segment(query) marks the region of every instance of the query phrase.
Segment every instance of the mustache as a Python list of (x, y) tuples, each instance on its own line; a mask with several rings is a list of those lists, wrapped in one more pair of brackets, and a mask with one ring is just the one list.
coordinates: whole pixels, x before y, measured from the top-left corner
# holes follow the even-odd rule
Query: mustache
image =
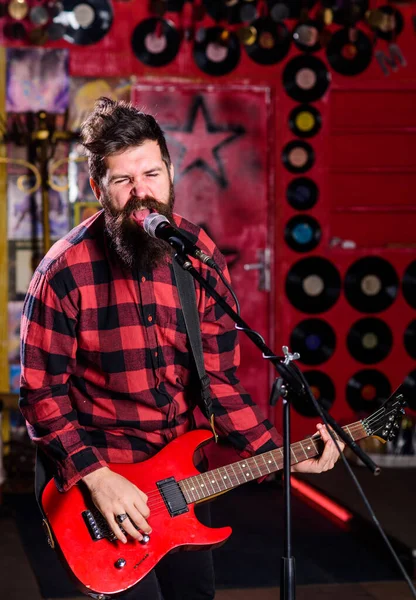
[(120, 215), (127, 218), (130, 217), (133, 212), (141, 208), (145, 208), (159, 212), (163, 212), (166, 210), (166, 206), (158, 201), (153, 197), (147, 196), (143, 198), (132, 197), (128, 200), (126, 204), (120, 212)]

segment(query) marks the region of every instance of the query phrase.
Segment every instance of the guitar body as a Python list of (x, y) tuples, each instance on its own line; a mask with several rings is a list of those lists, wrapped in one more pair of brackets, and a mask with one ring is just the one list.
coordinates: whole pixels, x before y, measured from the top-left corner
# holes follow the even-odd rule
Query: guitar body
[[(156, 484), (172, 476), (177, 481), (199, 474), (194, 465), (193, 458), (195, 450), (212, 439), (212, 433), (206, 430), (194, 430), (174, 440), (152, 458), (138, 464), (111, 464), (109, 468), (128, 479), (149, 496), (150, 517), (148, 521), (152, 529), (148, 543), (140, 543), (128, 536), (127, 544), (105, 538), (94, 540), (81, 513), (93, 507), (88, 491), (77, 485), (64, 494), (58, 491), (53, 480), (49, 481), (42, 495), (42, 505), (54, 539), (78, 586), (85, 593), (106, 594), (117, 594), (133, 586), (149, 573), (166, 554), (179, 549), (198, 550), (216, 547), (224, 543), (231, 533), (231, 527), (213, 529), (202, 525), (195, 517), (193, 504), (188, 504), (188, 511), (176, 516), (171, 515)], [(124, 559), (125, 565), (121, 568), (116, 566), (119, 559)]]

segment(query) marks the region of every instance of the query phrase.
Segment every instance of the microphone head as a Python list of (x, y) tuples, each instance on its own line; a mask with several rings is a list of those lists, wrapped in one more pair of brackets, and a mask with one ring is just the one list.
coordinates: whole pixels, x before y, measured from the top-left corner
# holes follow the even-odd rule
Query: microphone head
[(152, 237), (157, 237), (155, 234), (157, 227), (162, 223), (168, 223), (169, 225), (169, 220), (165, 216), (158, 213), (151, 213), (144, 219), (143, 226), (144, 230)]

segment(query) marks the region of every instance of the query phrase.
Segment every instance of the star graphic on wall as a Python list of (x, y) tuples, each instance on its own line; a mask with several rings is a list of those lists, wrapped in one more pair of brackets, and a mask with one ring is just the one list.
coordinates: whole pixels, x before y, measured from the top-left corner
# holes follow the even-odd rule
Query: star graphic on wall
[(191, 105), (185, 124), (179, 128), (165, 125), (164, 128), (168, 142), (179, 147), (179, 157), (174, 178), (178, 181), (189, 172), (196, 168), (200, 168), (206, 172), (224, 189), (229, 185), (223, 161), (223, 148), (233, 142), (245, 133), (245, 128), (241, 125), (234, 125), (230, 124), (222, 125), (214, 123), (202, 96), (196, 96)]

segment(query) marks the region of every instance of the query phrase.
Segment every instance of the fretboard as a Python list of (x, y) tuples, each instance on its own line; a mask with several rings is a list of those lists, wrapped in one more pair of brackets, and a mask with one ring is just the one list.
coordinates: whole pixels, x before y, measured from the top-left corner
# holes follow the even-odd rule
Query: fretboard
[[(282, 469), (284, 460), (282, 447), (237, 462), (214, 469), (178, 482), (188, 504), (204, 500), (225, 492), (243, 484)], [(291, 465), (313, 458), (322, 453), (323, 443), (319, 437), (315, 436), (294, 443), (290, 446), (291, 456)], [(361, 421), (343, 427), (345, 432), (349, 434), (354, 441), (368, 436)]]

